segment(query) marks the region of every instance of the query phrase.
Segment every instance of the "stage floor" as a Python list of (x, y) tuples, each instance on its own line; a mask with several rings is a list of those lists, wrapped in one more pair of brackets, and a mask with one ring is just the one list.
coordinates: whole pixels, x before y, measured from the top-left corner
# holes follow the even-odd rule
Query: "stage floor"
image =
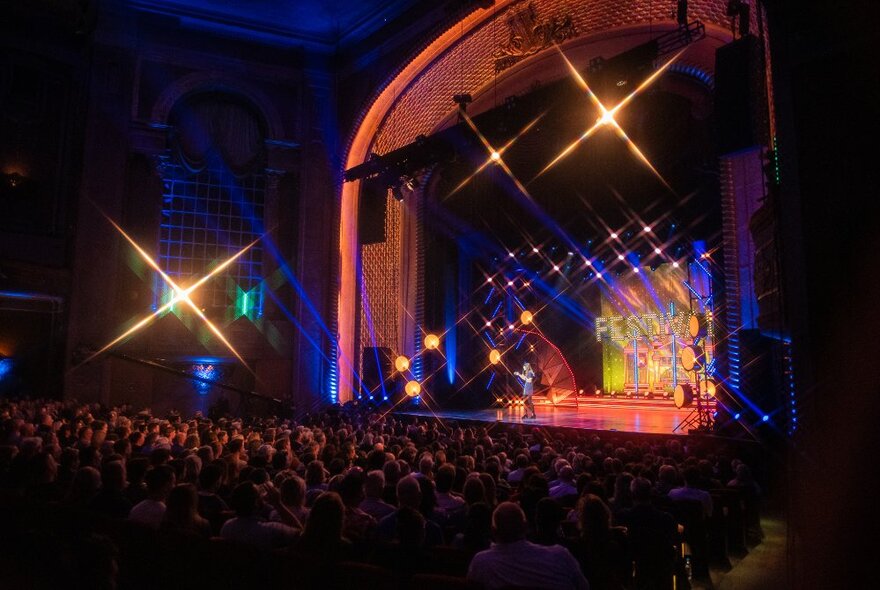
[(591, 404), (578, 407), (566, 407), (536, 406), (537, 419), (522, 420), (523, 407), (490, 408), (478, 410), (446, 410), (434, 412), (427, 408), (408, 408), (394, 412), (400, 414), (430, 417), (436, 416), (442, 419), (513, 423), (531, 425), (565, 427), (596, 431), (611, 431), (633, 433), (681, 435), (689, 434), (686, 429), (673, 430), (689, 415), (691, 409), (640, 407), (633, 405), (622, 407), (609, 406), (598, 404)]

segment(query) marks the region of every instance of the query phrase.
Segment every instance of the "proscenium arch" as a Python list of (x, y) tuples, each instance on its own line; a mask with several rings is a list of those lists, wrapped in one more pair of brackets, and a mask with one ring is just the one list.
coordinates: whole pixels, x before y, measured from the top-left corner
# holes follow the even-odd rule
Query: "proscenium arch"
[[(491, 107), (494, 100), (517, 92), (516, 88), (526, 86), (538, 78), (548, 83), (567, 75), (564, 65), (551, 47), (526, 58), (500, 74), (495, 74), (493, 53), (506, 34), (506, 17), (513, 11), (531, 4), (539, 20), (571, 16), (579, 35), (561, 44), (567, 55), (579, 67), (584, 67), (592, 56), (603, 54), (608, 57), (677, 26), (670, 15), (671, 3), (604, 0), (587, 3), (562, 0), (498, 0), (493, 7), (476, 11), (448, 29), (413, 59), (381, 90), (363, 115), (350, 140), (344, 160), (346, 170), (363, 163), (372, 151), (382, 154), (407, 144), (420, 134), (429, 133), (443, 126), (454, 113), (453, 94), (467, 92), (473, 96), (472, 112), (477, 113)], [(337, 318), (336, 383), (330, 385), (342, 403), (352, 398), (352, 379), (344, 375), (353, 370), (356, 358), (357, 270), (359, 253), (357, 229), (358, 200), (360, 180), (342, 184), (340, 192), (340, 275)], [(687, 55), (688, 64), (710, 75), (714, 70), (714, 48), (730, 41), (729, 18), (725, 16), (726, 0), (691, 0), (689, 18), (701, 20), (707, 29), (706, 50)]]

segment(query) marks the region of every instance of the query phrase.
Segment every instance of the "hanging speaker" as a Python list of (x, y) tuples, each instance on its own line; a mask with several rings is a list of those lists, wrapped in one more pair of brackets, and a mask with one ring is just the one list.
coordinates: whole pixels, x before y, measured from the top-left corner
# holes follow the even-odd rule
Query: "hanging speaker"
[(674, 402), (677, 408), (689, 407), (692, 404), (694, 397), (693, 389), (689, 383), (680, 383), (675, 388), (673, 396)]

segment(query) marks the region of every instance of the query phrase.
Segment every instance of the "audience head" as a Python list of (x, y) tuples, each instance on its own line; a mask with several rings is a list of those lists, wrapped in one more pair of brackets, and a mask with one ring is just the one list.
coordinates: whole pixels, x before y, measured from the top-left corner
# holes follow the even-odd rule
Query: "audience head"
[(494, 533), (497, 541), (502, 544), (509, 543), (524, 539), (527, 531), (527, 524), (525, 514), (518, 504), (511, 502), (502, 502), (494, 511), (492, 520)]

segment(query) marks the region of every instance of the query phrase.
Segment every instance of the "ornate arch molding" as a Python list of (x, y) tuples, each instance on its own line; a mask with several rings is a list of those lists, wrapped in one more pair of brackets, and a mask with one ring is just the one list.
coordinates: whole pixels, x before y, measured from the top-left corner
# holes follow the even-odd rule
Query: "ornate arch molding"
[[(600, 41), (610, 44), (624, 40), (624, 49), (640, 42), (634, 35), (641, 34), (647, 39), (652, 33), (675, 27), (669, 3), (638, 0), (596, 0), (589, 2), (566, 0), (497, 0), (493, 7), (472, 13), (438, 37), (396, 74), (375, 98), (362, 116), (346, 148), (344, 160), (346, 169), (362, 163), (371, 152), (385, 153), (409, 143), (417, 135), (430, 132), (443, 124), (454, 111), (453, 94), (468, 92), (477, 102), (499, 83), (515, 80), (540, 64), (549, 63), (552, 47), (546, 46), (515, 61), (513, 65), (496, 72), (500, 45), (509, 43), (512, 29), (523, 23), (516, 18), (517, 11), (531, 9), (534, 24), (550, 28), (570, 20), (571, 30), (562, 41), (565, 48), (585, 47)], [(336, 369), (330, 373), (339, 381), (328, 385), (342, 403), (351, 398), (351, 380), (340, 374), (354, 366), (357, 322), (357, 270), (360, 256), (357, 228), (359, 182), (342, 183), (340, 191), (340, 278), (338, 291)], [(702, 20), (707, 29), (707, 37), (719, 46), (731, 39), (725, 0), (691, 0), (689, 18)], [(711, 72), (714, 64), (710, 61), (693, 65), (706, 72)], [(530, 25), (519, 31), (535, 32)]]
[(251, 103), (266, 123), (268, 135), (267, 139), (276, 140), (283, 140), (285, 136), (282, 120), (272, 101), (261, 91), (234, 78), (215, 73), (201, 72), (195, 72), (182, 77), (164, 89), (151, 110), (151, 121), (163, 124), (167, 123), (172, 110), (179, 100), (193, 93), (217, 91), (239, 96)]

